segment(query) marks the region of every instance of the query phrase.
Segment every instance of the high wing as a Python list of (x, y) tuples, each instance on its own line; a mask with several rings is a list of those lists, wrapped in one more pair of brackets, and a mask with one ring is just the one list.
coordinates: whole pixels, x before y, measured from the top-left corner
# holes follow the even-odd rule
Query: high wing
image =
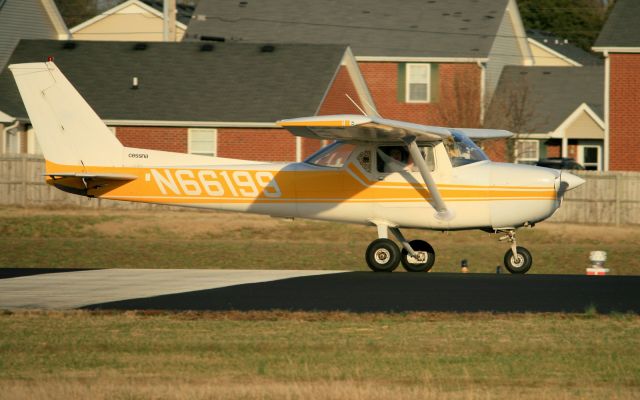
[(451, 132), (447, 129), (439, 127), (428, 126), (370, 116), (354, 115), (329, 115), (281, 120), (276, 123), (285, 128), (295, 135), (317, 139), (344, 140), (371, 141), (385, 141), (402, 140), (407, 137), (415, 137), (422, 141), (439, 141), (451, 136)]
[(393, 120), (373, 116), (353, 115), (344, 114), (342, 115), (334, 115), (307, 117), (277, 121), (278, 125), (284, 127), (294, 135), (317, 139), (342, 140), (352, 140), (369, 142), (402, 141), (411, 138), (421, 141), (439, 141), (451, 137), (453, 133), (461, 133), (474, 140), (481, 140), (511, 137), (512, 133), (504, 130), (438, 127)]

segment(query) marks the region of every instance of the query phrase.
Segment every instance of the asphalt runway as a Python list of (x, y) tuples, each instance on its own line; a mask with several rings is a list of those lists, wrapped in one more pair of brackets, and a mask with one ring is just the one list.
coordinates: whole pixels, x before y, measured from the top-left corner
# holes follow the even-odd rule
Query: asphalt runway
[(640, 312), (640, 276), (518, 275), (424, 273), (420, 274), (329, 271), (188, 270), (131, 270), (115, 269), (49, 273), (40, 269), (41, 275), (28, 275), (33, 270), (25, 270), (25, 276), (18, 277), (21, 270), (0, 269), (0, 308), (35, 308), (58, 309), (80, 308), (96, 310), (170, 310), (174, 311), (263, 310), (379, 312), (435, 311), (458, 312), (561, 312), (582, 313), (594, 306), (600, 313), (621, 312)]

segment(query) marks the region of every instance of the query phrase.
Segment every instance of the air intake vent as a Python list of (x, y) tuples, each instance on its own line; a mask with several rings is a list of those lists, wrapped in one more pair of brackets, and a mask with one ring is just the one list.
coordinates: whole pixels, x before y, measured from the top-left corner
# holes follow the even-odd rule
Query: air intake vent
[(263, 53), (271, 53), (275, 51), (275, 46), (269, 44), (261, 47), (260, 50)]
[(225, 37), (209, 36), (204, 35), (199, 38), (203, 41), (208, 41), (221, 42), (225, 42)]
[(67, 41), (63, 43), (62, 48), (67, 50), (71, 50), (76, 48), (77, 44), (75, 42), (71, 41)]
[(133, 50), (138, 51), (142, 51), (146, 50), (148, 46), (147, 43), (137, 43), (133, 45)]

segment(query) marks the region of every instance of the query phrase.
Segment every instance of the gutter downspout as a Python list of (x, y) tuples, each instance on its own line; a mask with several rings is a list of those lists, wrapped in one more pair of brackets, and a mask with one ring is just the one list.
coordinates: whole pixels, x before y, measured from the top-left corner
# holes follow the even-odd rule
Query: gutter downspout
[(480, 124), (482, 127), (484, 123), (485, 111), (485, 107), (486, 93), (485, 95), (486, 87), (486, 64), (482, 62), (478, 61), (477, 64), (481, 70), (481, 75), (480, 82), (481, 86), (480, 99)]
[(610, 122), (609, 123), (610, 115), (609, 109), (610, 103), (610, 58), (609, 54), (606, 50), (604, 53), (605, 61), (604, 103), (604, 123), (605, 127), (604, 132), (604, 152), (603, 156), (604, 166), (604, 171), (609, 171), (610, 147), (609, 148), (610, 138), (610, 128), (609, 130)]
[(15, 121), (15, 122), (2, 130), (2, 146), (1, 144), (2, 153), (5, 154), (6, 152), (5, 146), (6, 144), (6, 136), (8, 133), (8, 131), (16, 128), (20, 125), (20, 121), (16, 120)]

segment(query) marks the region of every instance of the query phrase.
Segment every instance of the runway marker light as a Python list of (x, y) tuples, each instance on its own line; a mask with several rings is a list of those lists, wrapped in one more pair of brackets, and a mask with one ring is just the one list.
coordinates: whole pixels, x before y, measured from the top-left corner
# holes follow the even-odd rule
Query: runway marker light
[(611, 270), (604, 268), (604, 264), (607, 258), (607, 255), (605, 251), (591, 251), (590, 254), (589, 259), (591, 262), (591, 267), (587, 268), (586, 271), (587, 275), (600, 276), (605, 275)]
[(467, 273), (469, 272), (468, 265), (468, 261), (466, 259), (462, 259), (464, 260), (461, 260), (461, 272), (463, 273)]

